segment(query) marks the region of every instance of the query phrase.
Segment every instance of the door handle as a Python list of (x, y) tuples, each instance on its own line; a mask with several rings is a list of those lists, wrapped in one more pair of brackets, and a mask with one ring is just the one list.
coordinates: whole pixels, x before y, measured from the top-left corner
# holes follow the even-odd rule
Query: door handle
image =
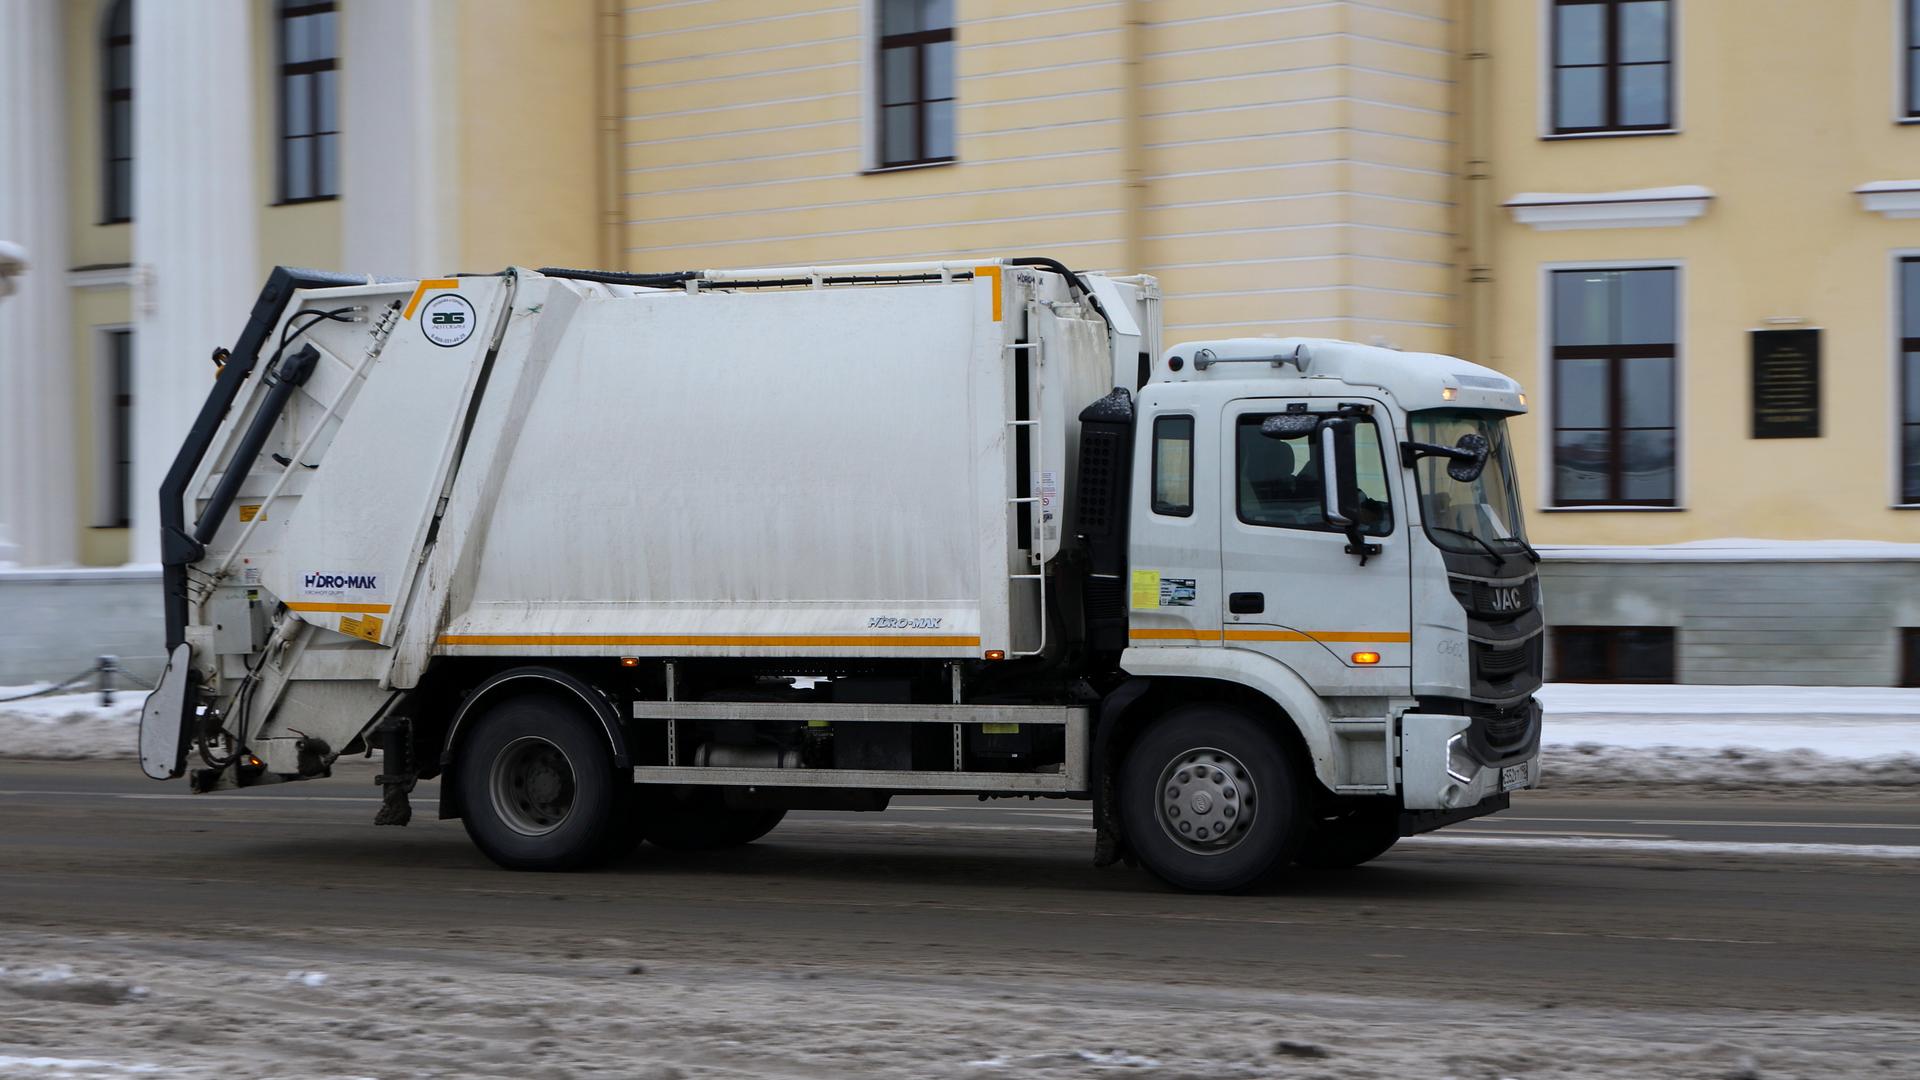
[(1229, 612), (1233, 614), (1259, 614), (1264, 612), (1264, 594), (1257, 592), (1236, 592), (1229, 595)]

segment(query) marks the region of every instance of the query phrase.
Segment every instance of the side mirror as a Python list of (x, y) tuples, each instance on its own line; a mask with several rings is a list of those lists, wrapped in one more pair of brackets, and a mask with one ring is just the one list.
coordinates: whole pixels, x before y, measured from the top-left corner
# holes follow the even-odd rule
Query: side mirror
[(1450, 478), (1461, 483), (1471, 483), (1478, 479), (1484, 470), (1490, 453), (1490, 444), (1484, 435), (1471, 432), (1462, 435), (1453, 448), (1427, 443), (1405, 442), (1401, 443), (1401, 456), (1403, 465), (1410, 468), (1421, 458), (1438, 456), (1450, 459), (1447, 471)]
[(1490, 443), (1484, 435), (1470, 432), (1462, 435), (1456, 443), (1455, 452), (1464, 452), (1465, 456), (1456, 456), (1447, 468), (1448, 476), (1459, 483), (1471, 483), (1477, 480), (1484, 470), (1490, 451)]
[(1299, 412), (1276, 414), (1268, 417), (1262, 422), (1261, 431), (1263, 436), (1276, 439), (1292, 439), (1312, 434), (1318, 428), (1322, 417), (1313, 413)]
[(1354, 502), (1358, 491), (1354, 442), (1354, 420), (1343, 416), (1321, 418), (1317, 425), (1323, 472), (1323, 515), (1328, 524), (1343, 529), (1355, 529), (1359, 508)]

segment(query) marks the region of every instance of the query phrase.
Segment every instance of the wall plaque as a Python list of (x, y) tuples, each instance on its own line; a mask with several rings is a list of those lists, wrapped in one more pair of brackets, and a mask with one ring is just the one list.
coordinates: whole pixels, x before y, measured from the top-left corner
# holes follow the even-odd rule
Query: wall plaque
[(1786, 330), (1757, 330), (1751, 332), (1752, 410), (1752, 438), (1812, 438), (1821, 436), (1820, 395), (1820, 329), (1790, 329)]

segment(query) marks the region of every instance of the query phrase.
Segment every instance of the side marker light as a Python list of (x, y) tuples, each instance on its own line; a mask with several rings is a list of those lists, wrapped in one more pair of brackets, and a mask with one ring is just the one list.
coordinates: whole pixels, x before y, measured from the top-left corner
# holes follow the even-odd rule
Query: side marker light
[(1362, 651), (1351, 654), (1351, 661), (1358, 665), (1371, 665), (1380, 663), (1381, 657), (1378, 652), (1368, 651)]
[(1004, 650), (993, 649), (985, 651), (984, 655), (984, 659), (992, 661), (997, 660), (1003, 660), (1007, 657)]

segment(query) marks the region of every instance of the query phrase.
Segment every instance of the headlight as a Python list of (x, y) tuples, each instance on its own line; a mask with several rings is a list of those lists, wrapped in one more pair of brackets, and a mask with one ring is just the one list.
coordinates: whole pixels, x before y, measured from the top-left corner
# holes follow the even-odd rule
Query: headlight
[(1447, 772), (1451, 778), (1463, 784), (1470, 784), (1479, 768), (1478, 764), (1468, 753), (1465, 746), (1466, 732), (1461, 732), (1452, 736), (1447, 742)]

